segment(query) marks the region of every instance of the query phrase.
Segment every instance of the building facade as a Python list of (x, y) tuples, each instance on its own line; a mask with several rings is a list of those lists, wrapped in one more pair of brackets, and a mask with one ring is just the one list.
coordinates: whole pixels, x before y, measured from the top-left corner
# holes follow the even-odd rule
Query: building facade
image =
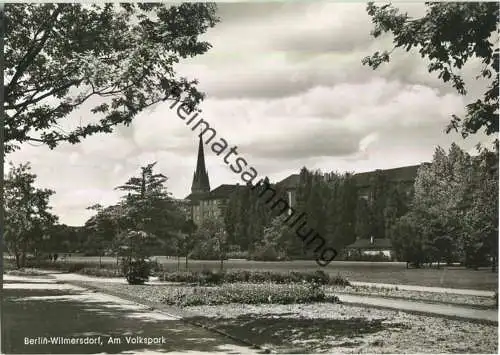
[[(223, 184), (211, 191), (210, 186), (209, 177), (205, 162), (203, 143), (201, 136), (200, 136), (198, 148), (197, 162), (191, 187), (191, 193), (185, 198), (189, 207), (191, 218), (196, 225), (201, 225), (204, 220), (223, 216), (222, 215), (223, 208), (233, 192), (248, 187), (238, 184)], [(356, 184), (359, 192), (359, 197), (367, 200), (371, 200), (372, 186), (375, 180), (382, 176), (387, 182), (392, 184), (397, 183), (407, 188), (408, 193), (410, 192), (415, 180), (418, 169), (422, 164), (410, 166), (359, 173), (353, 175)], [(285, 193), (285, 199), (290, 207), (295, 207), (297, 203), (297, 192), (300, 182), (300, 174), (292, 174), (273, 185)], [(325, 174), (325, 178), (328, 179), (329, 174)]]
[(229, 198), (231, 193), (242, 187), (238, 184), (231, 185), (229, 184), (223, 184), (213, 190), (210, 189), (209, 177), (205, 162), (203, 143), (201, 136), (200, 135), (198, 150), (197, 163), (193, 178), (191, 189), (191, 193), (186, 198), (189, 202), (191, 218), (196, 225), (201, 225), (205, 220), (220, 217), (222, 216), (223, 207)]

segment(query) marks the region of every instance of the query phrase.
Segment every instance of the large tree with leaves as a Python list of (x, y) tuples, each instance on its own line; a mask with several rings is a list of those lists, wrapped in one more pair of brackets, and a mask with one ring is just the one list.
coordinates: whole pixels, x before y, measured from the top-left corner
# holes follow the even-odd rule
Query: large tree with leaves
[(124, 227), (124, 221), (127, 209), (123, 203), (109, 206), (105, 208), (98, 204), (88, 207), (87, 209), (96, 211), (97, 213), (86, 221), (84, 228), (88, 235), (85, 246), (86, 250), (92, 254), (96, 254), (100, 257), (99, 264), (101, 267), (101, 257), (109, 250), (116, 250), (116, 245), (117, 239)]
[(216, 217), (211, 219), (205, 219), (196, 231), (196, 240), (200, 242), (197, 247), (200, 249), (200, 257), (203, 254), (217, 257), (220, 262), (220, 269), (223, 270), (223, 263), (227, 256), (229, 249), (228, 233), (225, 229), (224, 218)]
[(463, 77), (457, 72), (468, 62), (476, 58), (480, 59), (482, 66), (476, 75), (490, 82), (483, 97), (467, 105), (465, 118), (454, 115), (446, 131), (457, 130), (465, 137), (483, 130), (489, 135), (499, 132), (498, 108), (499, 76), (499, 50), (498, 46), (499, 24), (499, 5), (495, 2), (425, 2), (426, 10), (425, 16), (413, 19), (390, 4), (377, 6), (371, 1), (366, 9), (375, 26), (371, 34), (376, 38), (385, 33), (392, 34), (394, 47), (390, 50), (375, 53), (371, 56), (363, 59), (363, 63), (375, 69), (384, 62), (389, 62), (391, 53), (398, 48), (409, 52), (414, 47), (421, 56), (429, 61), (428, 70), (431, 74), (435, 72), (443, 82), (450, 82), (460, 95), (467, 95), (467, 90)]
[[(210, 3), (154, 4), (104, 4), (7, 4), (5, 8), (6, 28), (5, 51), (5, 100), (6, 118), (5, 135), (7, 152), (15, 149), (18, 142), (40, 142), (53, 148), (60, 142), (78, 143), (81, 139), (98, 132), (110, 133), (117, 124), (128, 125), (139, 112), (169, 97), (183, 97), (191, 109), (204, 97), (196, 88), (197, 81), (178, 76), (172, 67), (182, 59), (205, 53), (210, 47), (209, 43), (199, 40), (199, 36), (218, 22), (215, 5)], [(93, 105), (90, 111), (95, 116), (84, 122), (67, 122), (68, 116), (76, 109), (86, 102)]]
[(47, 189), (43, 189), (36, 187), (36, 174), (31, 173), (31, 168), (29, 163), (16, 166), (11, 163), (9, 172), (5, 181), (5, 196), (5, 243), (9, 252), (15, 257), (17, 267), (23, 267), (28, 253), (33, 253), (37, 247), (42, 241), (44, 236), (57, 221), (57, 217), (50, 212), (49, 198), (54, 194), (54, 191)]
[(121, 225), (128, 229), (145, 232), (156, 237), (157, 241), (163, 245), (165, 253), (170, 254), (176, 250), (166, 250), (169, 245), (168, 241), (176, 237), (184, 222), (184, 215), (167, 190), (165, 184), (168, 179), (164, 174), (154, 172), (155, 162), (142, 167), (140, 176), (132, 177), (123, 185), (117, 187), (116, 189), (127, 192), (123, 199), (124, 211)]

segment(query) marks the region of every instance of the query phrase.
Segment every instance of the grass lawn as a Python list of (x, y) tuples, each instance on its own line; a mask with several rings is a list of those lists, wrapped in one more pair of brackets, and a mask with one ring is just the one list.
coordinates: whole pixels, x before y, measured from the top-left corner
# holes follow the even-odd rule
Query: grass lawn
[[(461, 267), (443, 267), (439, 269), (406, 269), (406, 263), (394, 262), (368, 262), (334, 261), (324, 268), (320, 267), (313, 261), (262, 262), (258, 261), (236, 260), (229, 260), (224, 262), (224, 269), (236, 269), (278, 271), (286, 272), (291, 271), (312, 271), (320, 269), (334, 276), (340, 274), (351, 281), (356, 281), (428, 286), (486, 290), (494, 290), (498, 288), (498, 273), (492, 273), (489, 268), (483, 268), (479, 270), (472, 270)], [(211, 261), (189, 260), (189, 270), (219, 269), (219, 261)], [(156, 259), (162, 264), (165, 270), (176, 271), (178, 265), (177, 260), (160, 256)], [(94, 264), (99, 262), (99, 257), (91, 257), (73, 256), (69, 259), (73, 262), (86, 262)], [(116, 265), (116, 257), (102, 257), (102, 264)], [(185, 270), (184, 260), (181, 259), (180, 270)]]

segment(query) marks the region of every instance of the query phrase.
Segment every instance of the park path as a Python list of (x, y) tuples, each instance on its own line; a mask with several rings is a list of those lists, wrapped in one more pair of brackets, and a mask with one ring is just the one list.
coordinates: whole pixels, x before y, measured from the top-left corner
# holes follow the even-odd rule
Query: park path
[(379, 288), (388, 288), (392, 289), (397, 288), (400, 290), (415, 291), (423, 292), (444, 293), (475, 296), (486, 297), (494, 297), (494, 291), (473, 290), (469, 289), (446, 288), (438, 287), (433, 287), (413, 285), (390, 284), (384, 283), (375, 283), (365, 282), (349, 281), (354, 286), (372, 287)]
[(483, 321), (490, 323), (498, 323), (498, 310), (487, 310), (472, 308), (449, 304), (438, 303), (431, 303), (420, 301), (399, 300), (380, 297), (362, 296), (347, 294), (339, 294), (338, 297), (343, 303), (370, 307), (392, 309), (406, 312), (445, 317), (449, 317), (457, 319)]
[[(240, 342), (206, 329), (185, 323), (178, 317), (125, 299), (62, 282), (56, 278), (4, 275), (2, 315), (5, 328), (3, 343), (5, 353), (68, 353), (129, 354), (133, 353), (148, 354), (182, 353), (187, 354), (215, 353), (230, 354), (259, 354), (259, 350), (253, 349)], [(62, 337), (66, 339), (98, 339), (97, 343), (81, 345), (53, 343), (53, 337)], [(158, 344), (129, 343), (127, 337), (147, 337), (158, 340)], [(28, 344), (26, 338), (34, 343)]]

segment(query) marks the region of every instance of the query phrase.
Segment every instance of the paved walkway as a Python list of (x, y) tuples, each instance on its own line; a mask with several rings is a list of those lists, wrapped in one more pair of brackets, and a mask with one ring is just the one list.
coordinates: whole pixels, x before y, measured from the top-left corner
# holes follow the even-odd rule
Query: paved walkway
[(495, 292), (491, 291), (476, 290), (464, 289), (446, 288), (438, 287), (432, 287), (412, 285), (391, 284), (381, 283), (377, 283), (361, 282), (351, 281), (352, 286), (361, 286), (381, 288), (389, 288), (393, 289), (397, 287), (399, 290), (416, 291), (424, 292), (443, 293), (448, 293), (455, 294), (476, 296), (487, 297), (493, 297)]
[(407, 312), (449, 317), (459, 319), (485, 321), (489, 323), (498, 323), (498, 310), (483, 310), (471, 308), (448, 304), (440, 304), (417, 301), (398, 300), (378, 297), (341, 294), (337, 296), (343, 303), (391, 309)]
[(79, 287), (43, 277), (24, 277), (4, 275), (3, 303), (2, 308), (4, 337), (2, 339), (3, 353), (45, 353), (154, 354), (162, 354), (176, 352), (186, 354), (204, 353), (255, 354), (260, 352), (220, 334), (187, 324), (175, 316), (117, 297)]
[[(69, 282), (73, 281), (84, 282), (95, 282), (110, 283), (127, 284), (126, 278), (122, 277), (98, 277), (94, 276), (84, 275), (73, 273), (66, 273), (58, 272), (47, 270), (36, 270), (53, 278), (58, 281), (63, 282)], [(172, 284), (172, 282), (168, 282), (158, 281), (158, 277), (150, 277), (150, 281), (146, 284), (153, 285), (161, 285)], [(9, 276), (10, 277), (16, 277), (14, 276)]]

